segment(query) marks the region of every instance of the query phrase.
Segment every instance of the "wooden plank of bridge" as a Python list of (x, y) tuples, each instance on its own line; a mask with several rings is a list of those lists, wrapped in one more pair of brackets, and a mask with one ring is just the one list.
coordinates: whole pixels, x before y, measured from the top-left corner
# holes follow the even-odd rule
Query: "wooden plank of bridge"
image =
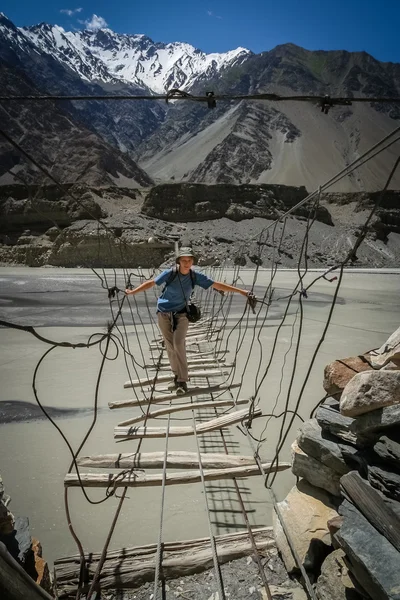
[[(222, 330), (220, 329), (212, 329), (203, 328), (195, 330), (189, 328), (188, 333), (187, 331), (186, 339), (191, 338), (210, 335), (210, 333), (214, 334), (218, 333)], [(163, 338), (162, 336), (158, 336), (158, 337), (151, 340), (150, 339), (150, 344), (154, 345), (155, 344), (159, 344), (163, 342)]]
[[(190, 355), (195, 355), (197, 358), (206, 356), (210, 356), (223, 355), (227, 354), (231, 351), (227, 349), (221, 350), (217, 350), (213, 349), (200, 351), (199, 349), (194, 349), (189, 347), (186, 351), (189, 360), (193, 357)], [(157, 354), (157, 358), (159, 357), (160, 349), (154, 349), (150, 348), (150, 352), (153, 354)], [(220, 359), (215, 359), (218, 360)]]
[[(234, 367), (234, 363), (230, 363), (222, 362), (222, 358), (221, 360), (210, 359), (212, 360), (199, 359), (197, 360), (189, 360), (188, 363), (189, 368), (193, 371), (194, 370), (203, 369), (206, 367), (211, 367), (215, 365), (216, 368), (230, 369)], [(163, 371), (167, 370), (171, 370), (169, 362), (166, 361), (159, 364), (149, 364), (145, 365), (145, 368), (151, 370), (159, 370)]]
[[(163, 468), (165, 452), (159, 452), (119, 453), (100, 455), (95, 455), (84, 457), (77, 459), (77, 465), (83, 467), (116, 469), (133, 468), (140, 469)], [(201, 453), (200, 456), (203, 467), (219, 469), (233, 467), (255, 465), (255, 460), (253, 456), (235, 455), (230, 455), (218, 453)], [(197, 468), (199, 464), (198, 456), (198, 452), (178, 451), (168, 451), (166, 466), (174, 469), (191, 468)]]
[(118, 423), (118, 427), (124, 427), (143, 421), (147, 419), (156, 418), (163, 415), (195, 409), (195, 410), (207, 408), (215, 408), (217, 409), (221, 407), (241, 405), (249, 403), (249, 399), (238, 399), (237, 401), (231, 400), (211, 401), (206, 401), (187, 403), (167, 407), (148, 413), (138, 415), (122, 422)]
[[(226, 414), (211, 420), (198, 424), (194, 430), (193, 426), (170, 426), (168, 432), (169, 437), (188, 436), (196, 434), (200, 435), (238, 423), (247, 417), (250, 409), (246, 408), (235, 412)], [(162, 438), (166, 436), (167, 428), (163, 427), (151, 427), (147, 426), (114, 427), (114, 437), (117, 439), (128, 440), (140, 438)], [(262, 415), (262, 411), (258, 409), (252, 412), (252, 417), (256, 418)]]
[[(219, 340), (216, 336), (213, 340), (213, 338), (208, 338), (207, 336), (203, 335), (197, 338), (189, 339), (191, 340), (186, 342), (186, 347), (191, 346), (192, 346), (201, 342), (215, 342)], [(149, 345), (150, 349), (160, 350), (164, 348), (164, 344), (160, 343), (150, 343)]]
[[(136, 587), (145, 582), (154, 580), (156, 564), (157, 543), (145, 546), (130, 548), (107, 552), (106, 560), (102, 569), (101, 584), (102, 589), (115, 589)], [(162, 563), (161, 567), (163, 575), (166, 579), (186, 576), (207, 569), (212, 562), (212, 552), (210, 538), (201, 539), (176, 542), (163, 542)], [(253, 554), (254, 550), (247, 531), (214, 536), (219, 565), (235, 559)], [(69, 595), (76, 596), (76, 587), (79, 580), (80, 556), (72, 556), (55, 560), (55, 567), (58, 595), (63, 597)], [(268, 550), (275, 547), (275, 543), (271, 526), (252, 529), (255, 544), (261, 555), (265, 555)], [(92, 581), (101, 554), (91, 553), (86, 562), (89, 572), (89, 577)]]
[(109, 402), (109, 409), (115, 409), (133, 406), (141, 406), (142, 404), (155, 403), (171, 400), (177, 400), (209, 393), (215, 393), (230, 390), (240, 387), (240, 383), (236, 384), (224, 385), (218, 385), (206, 387), (196, 387), (188, 390), (188, 392), (183, 394), (172, 394), (172, 393), (155, 396), (151, 398), (143, 398), (143, 400), (131, 399), (119, 401)]
[[(122, 471), (119, 473), (108, 473), (104, 474), (90, 473), (80, 473), (80, 480), (76, 473), (67, 474), (64, 479), (64, 483), (65, 487), (80, 487), (78, 486), (103, 488), (116, 487), (150, 487), (161, 486), (163, 481), (163, 474), (147, 474), (142, 471), (130, 471), (126, 473)], [(237, 467), (218, 469), (203, 469), (203, 472), (205, 481), (211, 481), (238, 478), (244, 478), (252, 476), (260, 475), (260, 470), (257, 464)], [(201, 482), (201, 475), (200, 470), (192, 470), (187, 472), (169, 473), (166, 474), (165, 485), (176, 485)], [(291, 463), (282, 462), (275, 466), (271, 467), (271, 462), (261, 464), (265, 473), (283, 471), (291, 467)]]
[[(124, 383), (124, 388), (131, 388), (152, 385), (156, 383), (163, 383), (168, 382), (173, 380), (174, 376), (172, 373), (169, 375), (162, 375), (156, 376), (152, 378), (147, 378), (135, 380), (131, 380)], [(230, 373), (228, 371), (224, 371), (216, 368), (215, 369), (201, 370), (199, 369), (198, 371), (190, 369), (189, 371), (189, 375), (193, 374), (193, 376), (200, 377), (212, 377), (224, 375), (228, 375)]]

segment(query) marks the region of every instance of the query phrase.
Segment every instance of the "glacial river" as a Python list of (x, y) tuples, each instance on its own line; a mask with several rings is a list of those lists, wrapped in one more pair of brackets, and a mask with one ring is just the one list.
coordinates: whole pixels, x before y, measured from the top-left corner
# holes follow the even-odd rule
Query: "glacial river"
[[(14, 514), (29, 517), (33, 535), (42, 541), (45, 558), (51, 563), (55, 558), (76, 553), (76, 546), (68, 531), (63, 504), (63, 478), (70, 465), (70, 454), (60, 434), (49, 421), (22, 417), (37, 414), (32, 382), (35, 366), (49, 346), (27, 332), (3, 327), (0, 331), (0, 470), (7, 492), (12, 498), (10, 508)], [(40, 335), (50, 340), (85, 343), (92, 334), (104, 331), (111, 314), (107, 294), (95, 274), (85, 269), (51, 269), (0, 268), (0, 318), (18, 324), (34, 326)], [(361, 353), (381, 345), (400, 324), (400, 271), (352, 271), (345, 274), (328, 333), (319, 353), (301, 403), (300, 414), (307, 419), (311, 410), (323, 395), (323, 367), (332, 360)], [(42, 404), (55, 409), (54, 418), (75, 450), (92, 420), (95, 385), (102, 357), (96, 345), (91, 348), (56, 348), (44, 360), (37, 374), (37, 393)], [(121, 351), (115, 361), (106, 361), (100, 387), (98, 421), (81, 454), (134, 451), (137, 443), (115, 444), (112, 428), (133, 410), (109, 411), (107, 402), (131, 397), (133, 392), (122, 387), (128, 378), (125, 360)], [(129, 491), (110, 548), (157, 542), (160, 504), (160, 487)], [(207, 523), (201, 484), (167, 487), (164, 526), (164, 540), (196, 538), (207, 534)], [(284, 404), (293, 358), (298, 321), (296, 298), (279, 337), (276, 355), (260, 395), (260, 408), (268, 415), (278, 398), (277, 413)], [(312, 288), (304, 302), (304, 326), (293, 393), (294, 402), (327, 317), (335, 284), (322, 280)], [(69, 492), (72, 521), (85, 549), (98, 552), (104, 543), (118, 500), (114, 497), (99, 505), (89, 504), (77, 487)], [(296, 271), (282, 270), (276, 275), (274, 298), (267, 319), (256, 343), (244, 377), (241, 397), (251, 397), (262, 346), (264, 368), (287, 300), (279, 299), (290, 293), (297, 278)], [(223, 480), (206, 486), (214, 530), (219, 533), (237, 531), (244, 526), (232, 484)], [(252, 525), (263, 526), (271, 523), (271, 503), (260, 476), (241, 481), (241, 488)], [(129, 332), (130, 349), (140, 362), (138, 339), (147, 353), (147, 341), (141, 325), (135, 332), (129, 310), (124, 308), (123, 317)], [(248, 442), (235, 426), (226, 435), (233, 452), (249, 454)], [(288, 471), (278, 476), (274, 490), (281, 499), (294, 484), (294, 478)], [(243, 368), (251, 346), (254, 320), (251, 320), (236, 363)], [(243, 312), (243, 297), (234, 295), (227, 326), (229, 332)], [(138, 297), (138, 310), (149, 339), (153, 337), (144, 297)], [(274, 426), (262, 448), (261, 457), (271, 458), (277, 441)], [(170, 450), (195, 450), (193, 439), (172, 438)], [(288, 460), (300, 421), (296, 419), (280, 459)], [(269, 270), (260, 270), (255, 292), (261, 297), (269, 280)], [(232, 361), (236, 343), (237, 328), (230, 337), (227, 361)], [(145, 450), (163, 450), (164, 440), (146, 441)], [(218, 451), (217, 437), (210, 436), (202, 442), (209, 450)], [(243, 285), (250, 288), (253, 271), (242, 270)], [(266, 419), (254, 420), (253, 434), (261, 434)], [(95, 501), (104, 497), (104, 490), (89, 490), (89, 497)], [(124, 286), (123, 278), (119, 276), (116, 282), (110, 277), (108, 285)], [(309, 272), (307, 281), (314, 279), (319, 273)], [(191, 416), (178, 412), (180, 420)], [(283, 372), (283, 390), (278, 393)], [(174, 418), (173, 425), (186, 423)]]

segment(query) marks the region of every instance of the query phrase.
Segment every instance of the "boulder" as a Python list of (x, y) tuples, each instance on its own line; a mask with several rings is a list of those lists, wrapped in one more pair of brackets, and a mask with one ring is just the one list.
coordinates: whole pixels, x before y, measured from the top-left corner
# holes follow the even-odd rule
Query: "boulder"
[(321, 462), (328, 467), (340, 474), (344, 474), (355, 468), (365, 470), (366, 466), (366, 462), (359, 450), (350, 444), (346, 444), (324, 432), (316, 419), (312, 419), (302, 424), (297, 439), (298, 445), (303, 452)]
[(340, 496), (340, 474), (316, 459), (308, 455), (300, 449), (296, 441), (291, 445), (292, 453), (292, 473), (299, 477), (302, 477), (315, 486), (323, 489), (335, 496)]
[(321, 567), (321, 573), (317, 581), (315, 590), (318, 600), (362, 600), (362, 596), (357, 592), (353, 583), (347, 567), (344, 561), (345, 554), (342, 549), (337, 549), (327, 556)]
[(385, 366), (390, 362), (394, 363), (398, 367), (400, 367), (400, 326), (378, 350), (374, 351), (369, 354), (369, 358), (374, 368), (379, 369)]
[(348, 501), (344, 500), (339, 509), (339, 513), (344, 517), (343, 523), (340, 529), (336, 534), (336, 538), (341, 547), (345, 551), (350, 570), (360, 584), (368, 593), (373, 600), (398, 600), (400, 596), (400, 554), (388, 540), (378, 532), (364, 516)]
[(400, 403), (400, 370), (398, 371), (372, 371), (360, 373), (354, 376), (346, 386), (340, 399), (340, 412), (344, 415), (350, 417), (355, 417), (387, 406), (391, 406)]
[(397, 501), (400, 501), (400, 472), (390, 471), (379, 466), (373, 465), (368, 465), (368, 479), (372, 486), (379, 490), (387, 496)]
[[(322, 490), (315, 487), (304, 480), (300, 480), (298, 484), (294, 486), (284, 500), (278, 503), (283, 520), (290, 534), (291, 540), (300, 560), (306, 569), (313, 570), (319, 568), (331, 547), (327, 521), (337, 515), (337, 504), (331, 496)], [(287, 571), (291, 573), (299, 570), (289, 546), (278, 517), (274, 511), (273, 519), (274, 534), (277, 546), (283, 558)]]
[(326, 392), (330, 395), (341, 394), (348, 383), (357, 373), (373, 369), (365, 357), (360, 355), (360, 356), (351, 357), (333, 361), (334, 362), (327, 364), (324, 370), (324, 377), (323, 386)]
[(329, 399), (316, 410), (316, 418), (322, 430), (351, 444), (356, 444), (357, 440), (357, 436), (351, 431), (354, 419), (342, 415), (339, 411), (339, 402), (332, 399)]

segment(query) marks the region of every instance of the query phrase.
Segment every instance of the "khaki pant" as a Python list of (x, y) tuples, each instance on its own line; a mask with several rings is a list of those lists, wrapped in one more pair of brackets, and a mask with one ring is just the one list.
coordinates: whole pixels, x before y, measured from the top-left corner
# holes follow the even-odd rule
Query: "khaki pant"
[(178, 381), (189, 381), (186, 351), (186, 336), (189, 324), (188, 318), (185, 313), (175, 315), (177, 326), (175, 331), (173, 331), (172, 318), (172, 313), (166, 313), (158, 312), (158, 323), (164, 339), (172, 372), (176, 375)]

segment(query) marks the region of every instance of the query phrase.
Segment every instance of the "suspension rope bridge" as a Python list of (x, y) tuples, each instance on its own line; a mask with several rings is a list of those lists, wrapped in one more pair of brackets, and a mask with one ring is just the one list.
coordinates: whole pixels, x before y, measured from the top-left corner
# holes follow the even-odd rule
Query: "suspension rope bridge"
[[(216, 591), (221, 600), (227, 598), (220, 564), (239, 555), (251, 554), (258, 566), (263, 587), (270, 600), (271, 594), (260, 555), (274, 544), (270, 528), (253, 526), (237, 479), (260, 476), (280, 519), (273, 484), (278, 474), (291, 465), (279, 459), (295, 418), (301, 419), (302, 400), (314, 363), (328, 330), (346, 267), (351, 264), (368, 231), (368, 226), (393, 178), (400, 161), (396, 160), (384, 186), (353, 244), (340, 261), (309, 281), (308, 251), (309, 237), (323, 193), (340, 180), (400, 140), (400, 131), (398, 127), (340, 172), (275, 221), (263, 228), (256, 236), (259, 262), (252, 277), (251, 291), (259, 293), (261, 265), (266, 240), (270, 240), (273, 250), (268, 283), (258, 298), (256, 306), (245, 305), (238, 316), (231, 295), (221, 295), (212, 290), (202, 290), (196, 295), (204, 316), (200, 322), (189, 327), (187, 345), (190, 385), (188, 392), (178, 396), (165, 387), (173, 378), (154, 316), (155, 292), (144, 292), (145, 311), (134, 296), (126, 296), (120, 288), (149, 279), (153, 275), (140, 269), (134, 273), (125, 268), (111, 276), (103, 269), (91, 269), (99, 281), (110, 310), (110, 318), (105, 331), (91, 335), (86, 342), (58, 341), (45, 337), (33, 327), (1, 320), (0, 325), (24, 331), (48, 346), (35, 368), (32, 386), (37, 403), (68, 445), (72, 460), (64, 480), (65, 508), (70, 531), (77, 545), (79, 555), (55, 560), (57, 597), (94, 600), (99, 589), (131, 587), (146, 580), (154, 583), (154, 600), (162, 598), (162, 583), (167, 578), (214, 565)], [(101, 358), (96, 384), (92, 424), (75, 451), (66, 435), (41, 404), (37, 387), (37, 377), (50, 354), (57, 347), (68, 349), (99, 347)], [(119, 453), (84, 456), (82, 452), (98, 418), (99, 391), (106, 361), (117, 359), (121, 351), (128, 379), (122, 386), (133, 394), (130, 398), (109, 400), (109, 410), (129, 409), (129, 416), (115, 424), (113, 435), (116, 443), (135, 444), (135, 449)], [(160, 512), (155, 517), (154, 544), (115, 551), (109, 548), (128, 490), (142, 487), (160, 487)], [(195, 484), (201, 485), (208, 531), (207, 538), (171, 542), (163, 539), (168, 486)], [(101, 504), (115, 495), (119, 500), (101, 554), (86, 553), (72, 522), (69, 500), (71, 487), (78, 487), (91, 505)], [(297, 393), (294, 384), (299, 381), (299, 356), (304, 335), (306, 303), (316, 283), (327, 285), (332, 299), (322, 334), (315, 347)], [(277, 298), (275, 286), (288, 217), (301, 205), (307, 209), (303, 240), (297, 260), (297, 280), (289, 294)], [(232, 480), (243, 521), (243, 533), (217, 535), (213, 521), (208, 481)], [(270, 346), (266, 348), (264, 338), (271, 307), (278, 300), (285, 303)], [(0, 134), (71, 198), (77, 199), (8, 134), (0, 129)], [(230, 452), (231, 427), (242, 433), (249, 450), (247, 455)], [(269, 384), (272, 363), (281, 358), (279, 386), (275, 399), (271, 397)], [(288, 348), (282, 356), (276, 356), (284, 326), (290, 329)], [(175, 438), (189, 437), (195, 450), (173, 450)], [(227, 279), (228, 272), (224, 264), (208, 271), (213, 280)], [(155, 438), (164, 440), (162, 451), (142, 450), (142, 445)], [(179, 95), (175, 89), (165, 100), (186, 99), (210, 102), (210, 96), (201, 98)], [(263, 457), (263, 447), (269, 439), (276, 440), (273, 457)], [(232, 286), (241, 280), (242, 268), (239, 261), (230, 275)], [(313, 600), (314, 592), (302, 565), (298, 563), (308, 595)], [(110, 245), (115, 239), (114, 231), (97, 218)], [(105, 494), (99, 499), (92, 499), (88, 488), (101, 488)], [(117, 238), (122, 260), (127, 246)], [(261, 424), (260, 434), (253, 433), (254, 420)], [(281, 523), (296, 556), (285, 522)], [(352, 99), (358, 101), (381, 102), (386, 99)], [(248, 239), (237, 254), (246, 254)], [(263, 100), (290, 100), (294, 98), (270, 97)], [(49, 99), (44, 97), (25, 97), (18, 100)], [(311, 101), (310, 97), (298, 97), (297, 101)], [(238, 98), (213, 96), (213, 100)], [(85, 472), (86, 467), (104, 472)], [(255, 376), (249, 377), (249, 363)], [(164, 426), (149, 425), (155, 421)], [(181, 418), (188, 422), (179, 426)], [(210, 452), (216, 445), (220, 451)]]

